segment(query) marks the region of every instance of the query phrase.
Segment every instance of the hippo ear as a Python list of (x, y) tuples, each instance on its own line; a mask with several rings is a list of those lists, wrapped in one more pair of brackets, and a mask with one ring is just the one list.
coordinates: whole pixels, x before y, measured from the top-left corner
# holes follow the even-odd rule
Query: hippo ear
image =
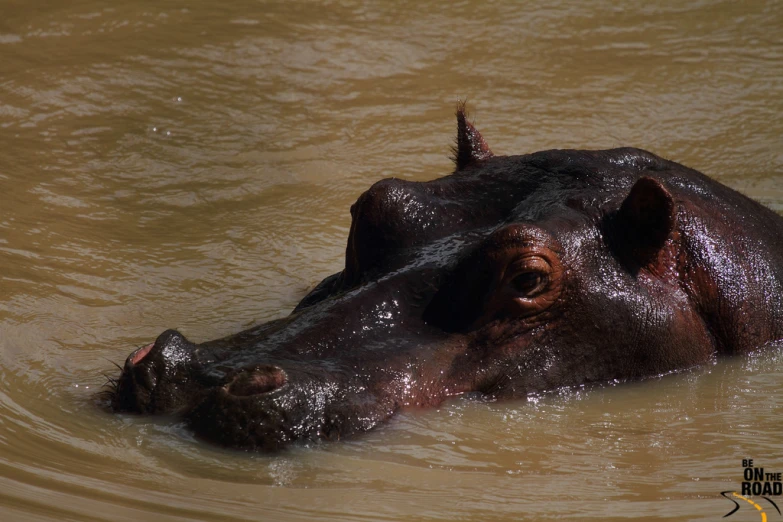
[(675, 204), (671, 195), (659, 181), (648, 177), (642, 177), (634, 185), (614, 218), (613, 236), (614, 249), (622, 261), (631, 267), (637, 269), (650, 263), (661, 249), (675, 228), (676, 218)]
[(478, 161), (489, 158), (494, 156), (494, 155), (477, 129), (467, 120), (465, 112), (465, 102), (459, 102), (456, 113), (458, 126), (457, 145), (453, 150), (456, 170), (459, 171)]

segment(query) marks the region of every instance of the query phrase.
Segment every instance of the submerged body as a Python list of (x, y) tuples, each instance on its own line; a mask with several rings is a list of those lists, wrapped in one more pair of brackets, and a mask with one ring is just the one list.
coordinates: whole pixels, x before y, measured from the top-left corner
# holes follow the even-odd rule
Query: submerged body
[(702, 364), (718, 355), (746, 353), (783, 337), (783, 217), (694, 170), (634, 148), (599, 151), (552, 150), (521, 156), (495, 156), (459, 109), (455, 173), (430, 182), (408, 182), (393, 178), (377, 182), (354, 203), (344, 271), (327, 278), (288, 316), (220, 340), (194, 344), (175, 331), (166, 331), (153, 343), (135, 351), (128, 357), (111, 398), (115, 411), (181, 414), (199, 437), (227, 446), (253, 450), (275, 450), (295, 441), (337, 438), (372, 428), (402, 407), (436, 405), (451, 396), (474, 391), (492, 398), (512, 398), (563, 386), (642, 378)]

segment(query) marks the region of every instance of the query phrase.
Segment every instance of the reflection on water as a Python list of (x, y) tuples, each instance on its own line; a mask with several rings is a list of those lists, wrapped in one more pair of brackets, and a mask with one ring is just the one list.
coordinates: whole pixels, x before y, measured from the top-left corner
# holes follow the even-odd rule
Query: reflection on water
[(718, 493), (738, 486), (742, 457), (782, 470), (779, 421), (782, 399), (776, 377), (783, 367), (780, 350), (637, 384), (546, 394), (527, 402), (497, 403), (457, 400), (436, 411), (406, 412), (386, 426), (356, 440), (269, 456), (237, 454), (202, 445), (172, 420), (113, 416), (96, 407), (95, 395), (117, 361), (170, 326), (196, 340), (211, 339), (286, 313), (319, 278), (341, 269), (351, 203), (372, 181), (389, 176), (420, 180), (448, 173), (454, 100), (468, 98), (477, 123), (497, 153), (521, 153), (556, 147), (641, 146), (701, 170), (783, 212), (783, 44), (778, 36), (783, 14), (780, 2), (717, 2), (665, 8), (641, 2), (465, 2), (307, 2), (160, 3), (137, 0), (107, 7), (92, 0), (27, 4), (11, 1), (0, 7), (0, 504), (3, 520), (303, 520), (405, 520), (631, 519), (717, 520), (733, 507)]

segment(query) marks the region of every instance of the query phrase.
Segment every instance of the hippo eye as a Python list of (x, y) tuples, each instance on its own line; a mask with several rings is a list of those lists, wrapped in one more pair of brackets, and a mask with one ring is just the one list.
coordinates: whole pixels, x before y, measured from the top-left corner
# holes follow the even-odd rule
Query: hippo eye
[(511, 285), (516, 292), (525, 297), (531, 297), (539, 293), (546, 286), (547, 278), (548, 278), (547, 274), (539, 271), (528, 271), (519, 274), (514, 277), (511, 282)]
[(506, 280), (505, 295), (514, 299), (526, 301), (532, 300), (547, 292), (551, 285), (553, 272), (553, 267), (545, 257), (533, 254), (518, 258), (507, 267), (505, 276)]
[[(494, 232), (483, 248), (476, 250), (477, 259), (463, 265), (466, 269), (458, 274), (465, 283), (458, 287), (464, 294), (439, 292), (440, 299), (433, 299), (430, 308), (435, 303), (445, 316), (440, 323), (449, 325), (456, 330), (476, 330), (491, 324), (518, 324), (520, 328), (530, 328), (552, 317), (551, 312), (542, 313), (554, 307), (560, 307), (564, 301), (561, 297), (566, 280), (562, 260), (563, 250), (558, 241), (546, 231), (521, 223)], [(468, 310), (470, 314), (457, 315), (462, 310)]]

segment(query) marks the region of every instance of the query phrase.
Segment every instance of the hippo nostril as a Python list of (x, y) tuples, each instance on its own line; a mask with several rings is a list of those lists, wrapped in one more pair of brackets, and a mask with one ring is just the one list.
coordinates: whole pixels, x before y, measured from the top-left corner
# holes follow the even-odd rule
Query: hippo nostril
[(189, 343), (180, 332), (172, 329), (168, 329), (159, 335), (157, 339), (155, 340), (154, 345), (163, 348), (170, 346), (174, 346), (181, 345)]
[(199, 363), (196, 358), (196, 346), (175, 330), (167, 330), (152, 343), (136, 349), (128, 357), (116, 382), (115, 391), (112, 401), (112, 408), (116, 411), (126, 411), (144, 413), (157, 413), (170, 412), (181, 406), (187, 399), (187, 393), (197, 387), (199, 383), (194, 383), (190, 379), (192, 368)]
[(132, 367), (136, 366), (143, 362), (147, 365), (153, 364), (151, 359), (161, 359), (161, 358), (175, 362), (184, 362), (192, 350), (188, 349), (189, 343), (180, 333), (175, 330), (166, 330), (152, 343), (142, 347), (131, 353), (126, 362)]
[(154, 346), (154, 342), (136, 350), (130, 357), (130, 361), (132, 365), (136, 365), (140, 362), (147, 356)]
[(276, 366), (266, 366), (258, 366), (244, 371), (234, 378), (234, 380), (228, 385), (227, 390), (231, 395), (243, 397), (271, 392), (284, 386), (287, 382), (287, 377), (285, 372), (280, 368)]

